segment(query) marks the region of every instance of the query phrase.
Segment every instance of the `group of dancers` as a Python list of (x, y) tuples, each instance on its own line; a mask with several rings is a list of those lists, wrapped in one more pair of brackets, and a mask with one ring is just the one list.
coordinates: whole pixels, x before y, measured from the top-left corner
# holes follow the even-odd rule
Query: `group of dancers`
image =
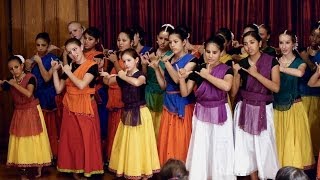
[(189, 173), (189, 179), (234, 179), (238, 176), (248, 176), (252, 179), (275, 179), (278, 170), (286, 165), (302, 169), (316, 168), (315, 155), (319, 154), (320, 104), (320, 22), (316, 23), (310, 33), (310, 46), (304, 49), (298, 49), (298, 39), (291, 30), (285, 30), (279, 34), (279, 48), (272, 48), (268, 42), (271, 32), (267, 25), (248, 25), (244, 28), (240, 45), (228, 28), (221, 28), (205, 41), (203, 45), (190, 44), (190, 29), (182, 24), (176, 27), (170, 24), (163, 24), (157, 33), (157, 49), (144, 45), (144, 31), (139, 25), (122, 30), (117, 36), (117, 50), (105, 49), (100, 41), (100, 31), (94, 27), (84, 28), (79, 22), (69, 22), (68, 27), (71, 38), (66, 41), (63, 47), (59, 48), (51, 44), (49, 34), (45, 32), (40, 33), (35, 37), (36, 53), (33, 57), (26, 59), (20, 55), (15, 55), (9, 58), (8, 63), (11, 78), (0, 80), (1, 90), (11, 90), (15, 107), (10, 128), (7, 165), (21, 168), (21, 179), (29, 179), (28, 167), (37, 167), (36, 178), (41, 176), (42, 168), (56, 162), (57, 170), (61, 172), (72, 173), (75, 179), (84, 179), (92, 175), (104, 173), (104, 165), (117, 176), (129, 179), (147, 179), (158, 173), (163, 165), (171, 158), (183, 161)]

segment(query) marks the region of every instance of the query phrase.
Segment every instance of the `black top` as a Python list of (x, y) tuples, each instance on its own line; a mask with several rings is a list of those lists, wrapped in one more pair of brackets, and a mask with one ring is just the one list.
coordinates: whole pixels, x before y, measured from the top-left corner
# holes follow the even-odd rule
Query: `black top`
[[(96, 83), (96, 79), (99, 75), (98, 69), (98, 65), (96, 64), (95, 64), (89, 68), (87, 72), (88, 73), (92, 74), (94, 76), (93, 80), (89, 83), (89, 87), (92, 88), (94, 87)], [(80, 67), (81, 64), (72, 63), (72, 70), (70, 71), (74, 72), (78, 67)], [(66, 80), (68, 77), (64, 72), (61, 77), (61, 79), (62, 79)]]
[[(201, 77), (201, 76), (196, 73), (195, 72), (195, 71), (200, 72), (202, 68), (206, 68), (206, 63), (201, 63), (203, 64), (197, 64), (197, 65), (194, 70), (188, 77), (188, 79), (189, 79), (196, 82), (198, 88), (201, 84), (205, 79)], [(226, 73), (225, 75), (229, 74), (233, 75), (233, 71), (232, 68), (229, 68)]]
[[(240, 87), (241, 89), (245, 89), (247, 83), (248, 73), (245, 71), (241, 69), (240, 68), (239, 73), (241, 77), (241, 83)], [(250, 65), (248, 59), (249, 58), (244, 58), (246, 59), (242, 59), (239, 63), (240, 67), (247, 69), (251, 66)], [(272, 68), (277, 65), (279, 65), (279, 64), (276, 58), (273, 58), (272, 61)]]
[[(35, 87), (33, 88), (36, 88), (36, 81), (35, 77), (32, 76), (29, 80), (27, 84), (31, 84)], [(6, 91), (9, 90), (11, 85), (7, 82), (4, 82), (1, 87), (4, 88), (2, 89)], [(8, 81), (10, 80), (9, 78)]]

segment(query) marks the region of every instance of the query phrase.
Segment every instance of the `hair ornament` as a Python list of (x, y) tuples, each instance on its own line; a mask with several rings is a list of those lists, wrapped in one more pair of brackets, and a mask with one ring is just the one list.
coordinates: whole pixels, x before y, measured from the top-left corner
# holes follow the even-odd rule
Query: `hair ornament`
[(174, 29), (174, 26), (170, 24), (164, 24), (160, 27), (165, 27), (165, 30), (163, 31), (167, 32), (167, 28), (169, 27), (173, 29)]
[(23, 64), (24, 62), (25, 64), (25, 60), (22, 55), (13, 55), (19, 57)]

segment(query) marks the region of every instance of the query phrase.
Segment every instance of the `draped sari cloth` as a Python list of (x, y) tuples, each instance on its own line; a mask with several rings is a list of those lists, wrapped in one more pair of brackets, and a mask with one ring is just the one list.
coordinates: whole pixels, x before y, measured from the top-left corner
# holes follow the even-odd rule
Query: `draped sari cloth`
[[(199, 119), (203, 121), (221, 125), (222, 124), (226, 121), (227, 117), (226, 109), (225, 107), (225, 103), (227, 103), (227, 92), (221, 90), (214, 86), (209, 82), (205, 80), (202, 83), (196, 91), (195, 94), (197, 101), (197, 103), (195, 107), (195, 116)], [(226, 71), (231, 68), (224, 64), (221, 64), (213, 68), (210, 74), (215, 77), (222, 79), (225, 75)]]
[[(247, 84), (245, 90), (241, 90), (240, 95), (242, 99), (242, 103), (239, 122), (239, 127), (244, 130), (244, 131), (254, 135), (259, 135), (263, 131), (267, 129), (266, 110), (266, 102), (269, 102), (273, 100), (273, 95), (269, 94), (269, 90), (264, 86), (256, 79), (252, 76), (248, 74)], [(267, 79), (271, 79), (272, 61), (273, 57), (266, 54), (262, 54), (258, 60), (256, 66), (259, 73)]]

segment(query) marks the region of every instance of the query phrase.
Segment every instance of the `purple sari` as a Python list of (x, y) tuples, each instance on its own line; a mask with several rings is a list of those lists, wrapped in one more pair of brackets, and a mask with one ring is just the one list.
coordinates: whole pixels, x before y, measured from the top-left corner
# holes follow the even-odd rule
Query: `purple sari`
[[(241, 111), (240, 112), (239, 122), (238, 124), (240, 128), (249, 133), (255, 135), (259, 135), (263, 131), (267, 129), (266, 106), (266, 102), (273, 101), (273, 96), (268, 89), (264, 86), (255, 78), (248, 74), (247, 84), (245, 90), (240, 90), (240, 95), (242, 99)], [(265, 77), (271, 80), (271, 75), (272, 63), (273, 57), (266, 54), (262, 54), (256, 64), (259, 73)]]
[[(226, 110), (225, 103), (227, 103), (227, 92), (224, 91), (216, 87), (206, 80), (204, 80), (196, 91), (195, 94), (197, 103), (195, 107), (195, 115), (199, 120), (210, 123), (222, 125), (227, 119), (227, 115)], [(224, 64), (219, 64), (218, 66), (214, 67), (210, 73), (213, 76), (220, 79), (223, 79), (227, 71), (230, 67)]]

